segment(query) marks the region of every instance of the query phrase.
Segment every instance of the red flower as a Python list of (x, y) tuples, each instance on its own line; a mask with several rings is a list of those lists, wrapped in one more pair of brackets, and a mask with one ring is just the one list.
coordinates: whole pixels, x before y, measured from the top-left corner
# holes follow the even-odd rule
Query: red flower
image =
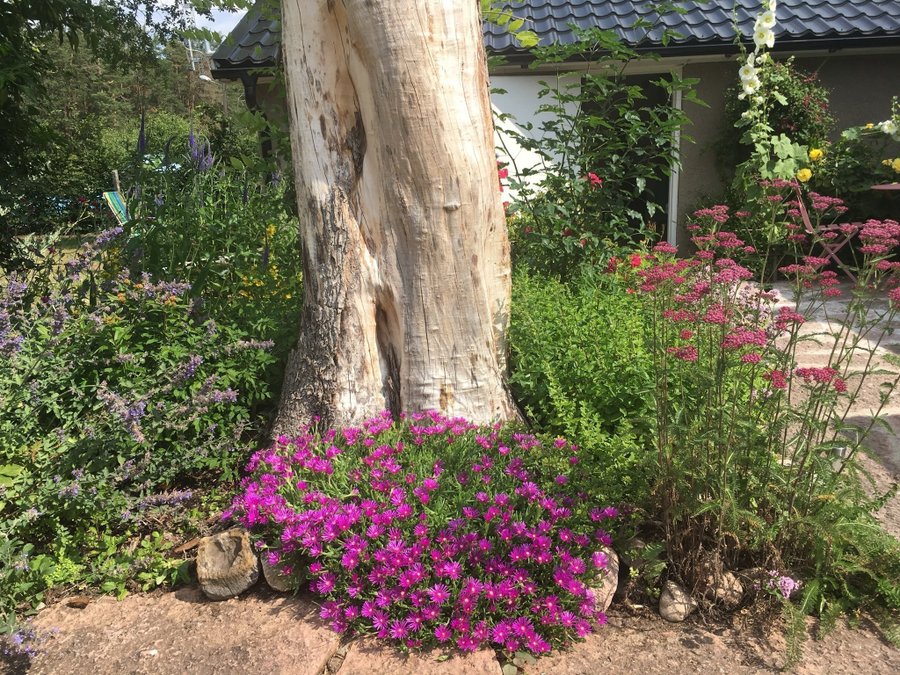
[(589, 172), (587, 175), (588, 180), (593, 187), (598, 187), (602, 186), (603, 181), (596, 173)]
[(642, 256), (638, 253), (634, 253), (629, 256), (629, 263), (632, 268), (636, 268), (641, 266), (642, 262)]

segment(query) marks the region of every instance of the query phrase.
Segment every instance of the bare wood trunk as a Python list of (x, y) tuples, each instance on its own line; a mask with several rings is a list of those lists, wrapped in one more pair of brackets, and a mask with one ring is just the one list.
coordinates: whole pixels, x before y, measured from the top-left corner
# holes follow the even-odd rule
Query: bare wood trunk
[(487, 75), (477, 1), (284, 0), (283, 5), (284, 53), (304, 265), (304, 307), (298, 344), (287, 365), (284, 388), (274, 433), (290, 433), (316, 416), (331, 424), (350, 424), (387, 408), (393, 411), (434, 409), (484, 422), (517, 415), (504, 383), (505, 338), (510, 296), (509, 246), (498, 188)]

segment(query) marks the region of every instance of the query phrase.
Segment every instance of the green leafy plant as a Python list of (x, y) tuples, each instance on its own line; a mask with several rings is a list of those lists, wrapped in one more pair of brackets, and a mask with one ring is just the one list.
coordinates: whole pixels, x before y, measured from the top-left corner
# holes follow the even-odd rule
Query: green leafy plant
[(100, 234), (63, 265), (40, 266), (50, 277), (35, 275), (26, 282), (10, 274), (0, 297), (0, 394), (4, 414), (0, 422), (0, 539), (9, 542), (7, 556), (28, 557), (32, 576), (4, 576), (5, 612), (16, 602), (35, 601), (43, 588), (59, 583), (93, 583), (105, 590), (122, 592), (131, 579), (146, 587), (176, 578), (182, 561), (165, 557), (172, 543), (153, 533), (163, 522), (186, 531), (190, 526), (178, 514), (214, 483), (234, 481), (249, 449), (248, 437), (260, 422), (259, 408), (270, 396), (263, 375), (272, 362), (271, 342), (254, 340), (235, 326), (210, 320), (200, 314), (186, 283), (153, 280), (147, 273), (134, 279), (117, 262), (116, 245), (123, 235), (120, 227)]
[[(886, 535), (870, 539), (864, 534), (878, 528), (870, 515), (889, 494), (875, 500), (865, 496), (856, 458), (900, 378), (896, 372), (879, 370), (875, 362), (881, 330), (896, 314), (900, 294), (889, 255), (900, 242), (900, 226), (894, 221), (868, 221), (859, 233), (863, 258), (856, 271), (859, 281), (848, 297), (846, 318), (826, 331), (805, 333), (800, 330), (811, 313), (825, 311), (824, 300), (844, 295), (826, 257), (808, 256), (779, 270), (792, 279), (795, 304), (775, 306), (776, 295), (744, 283), (754, 275), (736, 260), (745, 244), (724, 228), (730, 217), (722, 207), (700, 214), (706, 224), (693, 226), (698, 253), (689, 258), (674, 258), (674, 248), (662, 243), (637, 267), (624, 270), (648, 305), (647, 345), (652, 355), (655, 378), (656, 443), (654, 500), (661, 513), (671, 571), (697, 588), (711, 585), (710, 576), (751, 563), (768, 566), (784, 565), (805, 577), (802, 609), (822, 614), (833, 602), (846, 609), (868, 606), (896, 613), (896, 594), (885, 593), (898, 564), (897, 542)], [(854, 422), (849, 415), (865, 383), (874, 379), (881, 392), (872, 420)], [(826, 364), (816, 367), (797, 366), (797, 346), (812, 339), (831, 351)], [(888, 285), (889, 307), (880, 306), (873, 289)]]
[(540, 431), (577, 439), (585, 458), (582, 477), (591, 490), (616, 502), (636, 496), (646, 489), (642, 468), (650, 431), (652, 377), (648, 368), (649, 356), (643, 345), (642, 305), (612, 278), (586, 272), (568, 285), (520, 269), (514, 277), (510, 335), (510, 383), (517, 402)]
[[(643, 85), (627, 80), (625, 67), (640, 55), (635, 49), (625, 46), (614, 32), (593, 30), (580, 33), (577, 43), (535, 49), (535, 65), (564, 62), (576, 57), (586, 59), (592, 64), (587, 70), (545, 81), (538, 96), (545, 101), (538, 107), (541, 123), (519, 123), (521, 134), (509, 125), (506, 133), (520, 146), (540, 158), (538, 166), (518, 166), (511, 161), (510, 185), (516, 198), (511, 210), (521, 215), (513, 239), (513, 257), (536, 269), (564, 276), (577, 269), (579, 264), (604, 261), (619, 248), (652, 234), (650, 223), (659, 217), (663, 208), (653, 200), (652, 183), (666, 179), (676, 161), (675, 134), (688, 121), (684, 113), (669, 103), (674, 92), (682, 92), (686, 100), (694, 100), (692, 82), (668, 75), (649, 80)], [(663, 103), (653, 102), (652, 94), (659, 93)], [(509, 115), (501, 115), (501, 124), (511, 119)]]

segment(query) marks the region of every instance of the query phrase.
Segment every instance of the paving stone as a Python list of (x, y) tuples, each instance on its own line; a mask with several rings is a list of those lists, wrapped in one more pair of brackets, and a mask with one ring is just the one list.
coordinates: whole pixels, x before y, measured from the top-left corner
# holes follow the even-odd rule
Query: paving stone
[(208, 675), (228, 673), (257, 673), (295, 675), (319, 675), (340, 644), (340, 638), (318, 618), (317, 608), (310, 597), (287, 597), (268, 592), (252, 594), (224, 601), (210, 601), (196, 587), (150, 597), (137, 595), (118, 601), (110, 597), (98, 598), (81, 611), (58, 604), (40, 613), (34, 621), (36, 628), (45, 632), (57, 627), (58, 633), (43, 644), (29, 675), (113, 675), (140, 673)]
[(371, 639), (364, 639), (352, 644), (339, 671), (339, 675), (401, 675), (405, 674), (426, 675), (501, 675), (501, 668), (494, 652), (488, 649), (483, 649), (464, 656), (454, 650), (448, 650), (449, 658), (442, 661), (437, 660), (444, 654), (439, 650), (435, 650), (405, 654), (395, 648)]

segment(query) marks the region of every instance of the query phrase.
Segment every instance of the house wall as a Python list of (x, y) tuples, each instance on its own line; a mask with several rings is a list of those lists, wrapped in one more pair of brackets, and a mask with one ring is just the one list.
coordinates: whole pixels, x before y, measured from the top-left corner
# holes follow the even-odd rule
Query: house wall
[[(680, 176), (679, 193), (680, 228), (684, 227), (686, 217), (700, 200), (719, 197), (725, 189), (715, 163), (715, 145), (724, 130), (722, 116), (726, 89), (737, 80), (737, 61), (732, 58), (714, 62), (686, 64), (683, 70), (684, 78), (700, 78), (697, 88), (698, 97), (710, 105), (708, 109), (687, 102), (684, 109), (693, 123), (684, 133), (694, 138), (695, 143), (682, 142), (682, 156), (683, 170)], [(836, 120), (834, 138), (838, 137), (841, 131), (849, 127), (887, 119), (890, 115), (892, 96), (900, 96), (900, 53), (887, 53), (875, 55), (845, 55), (837, 53), (824, 56), (796, 58), (796, 64), (805, 71), (817, 73), (819, 80), (830, 92), (831, 111)], [(686, 241), (686, 233), (680, 229), (679, 241)]]
[[(538, 93), (546, 87), (542, 82), (577, 95), (580, 83), (580, 76), (575, 74), (558, 77), (552, 74), (505, 75), (491, 75), (491, 88), (502, 90), (506, 93), (491, 93), (491, 103), (495, 114), (511, 116), (502, 120), (496, 117), (495, 136), (495, 145), (498, 149), (498, 160), (507, 163), (511, 174), (519, 173), (526, 169), (539, 170), (543, 168), (543, 161), (539, 155), (525, 148), (516, 140), (515, 136), (524, 136), (536, 140), (541, 137), (541, 124), (552, 119), (552, 115), (538, 112), (539, 106), (553, 102), (548, 98), (540, 99)], [(577, 105), (572, 104), (566, 106), (573, 115), (577, 109)], [(515, 199), (515, 191), (508, 189), (506, 194)], [(538, 181), (539, 175), (528, 178), (530, 182)], [(533, 129), (524, 128), (529, 122)]]

